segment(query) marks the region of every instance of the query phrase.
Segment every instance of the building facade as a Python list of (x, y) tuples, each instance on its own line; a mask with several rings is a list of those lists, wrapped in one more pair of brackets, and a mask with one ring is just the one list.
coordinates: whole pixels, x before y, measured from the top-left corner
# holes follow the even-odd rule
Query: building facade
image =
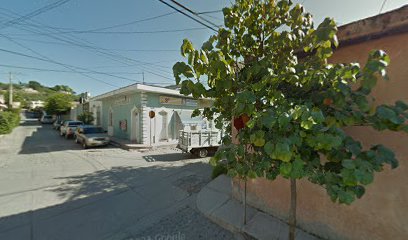
[(136, 84), (100, 95), (90, 99), (89, 108), (95, 118), (94, 124), (102, 127), (107, 130), (109, 135), (115, 137), (129, 140), (135, 143), (156, 145), (165, 142), (173, 143), (177, 142), (179, 135), (179, 131), (186, 127), (192, 127), (198, 129), (211, 127), (213, 125), (200, 117), (191, 118), (194, 109), (199, 108), (203, 108), (211, 105), (211, 101), (204, 99), (196, 100), (182, 95), (176, 90), (139, 84)]
[(45, 106), (45, 102), (40, 100), (36, 101), (30, 101), (29, 103), (29, 107), (30, 109), (43, 108)]

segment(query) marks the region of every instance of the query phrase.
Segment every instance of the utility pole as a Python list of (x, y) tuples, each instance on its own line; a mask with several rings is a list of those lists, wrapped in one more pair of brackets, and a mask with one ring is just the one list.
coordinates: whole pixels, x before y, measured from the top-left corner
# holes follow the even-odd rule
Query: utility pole
[(144, 71), (142, 73), (143, 81), (142, 82), (144, 86), (145, 82)]
[(13, 89), (12, 78), (12, 74), (13, 73), (9, 72), (9, 108), (13, 108)]

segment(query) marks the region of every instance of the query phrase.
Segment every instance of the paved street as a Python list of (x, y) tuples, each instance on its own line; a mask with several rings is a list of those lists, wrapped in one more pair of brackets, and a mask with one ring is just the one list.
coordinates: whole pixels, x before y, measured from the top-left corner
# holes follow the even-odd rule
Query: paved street
[(71, 140), (62, 139), (49, 125), (42, 126), (35, 122), (26, 122), (10, 135), (0, 137), (0, 239), (15, 240), (36, 239), (34, 240), (94, 239), (233, 239), (233, 235), (209, 221), (196, 210), (196, 194), (208, 182), (211, 170), (207, 163), (208, 159), (192, 159), (191, 155), (181, 153), (174, 149), (162, 149), (144, 153), (126, 151), (112, 147), (83, 150)]

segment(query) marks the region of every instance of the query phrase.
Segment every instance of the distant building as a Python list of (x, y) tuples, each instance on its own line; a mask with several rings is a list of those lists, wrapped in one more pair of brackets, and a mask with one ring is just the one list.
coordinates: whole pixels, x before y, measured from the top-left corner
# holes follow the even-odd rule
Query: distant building
[(27, 93), (38, 93), (38, 91), (32, 88), (24, 88), (23, 91)]
[(4, 95), (1, 95), (0, 93), (0, 111), (1, 111), (8, 108), (6, 104), (5, 103), (5, 99)]
[(29, 107), (30, 109), (43, 108), (45, 106), (45, 102), (40, 100), (36, 101), (30, 101), (29, 103)]
[(21, 102), (12, 102), (11, 106), (12, 104), (12, 108), (16, 109), (21, 107)]

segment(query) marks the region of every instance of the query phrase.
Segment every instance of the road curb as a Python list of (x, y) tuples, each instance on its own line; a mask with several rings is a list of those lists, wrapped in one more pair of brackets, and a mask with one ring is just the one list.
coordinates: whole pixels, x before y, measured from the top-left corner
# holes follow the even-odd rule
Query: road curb
[[(208, 184), (198, 193), (197, 200), (197, 209), (213, 222), (232, 232), (255, 239), (263, 240), (284, 239), (288, 239), (288, 230), (289, 228), (287, 223), (275, 217), (260, 211), (250, 206), (247, 206), (247, 222), (245, 225), (243, 220), (244, 212), (244, 208), (243, 204), (232, 196), (232, 179), (224, 175), (221, 175)], [(318, 240), (319, 238), (297, 228), (296, 233), (296, 240)]]

